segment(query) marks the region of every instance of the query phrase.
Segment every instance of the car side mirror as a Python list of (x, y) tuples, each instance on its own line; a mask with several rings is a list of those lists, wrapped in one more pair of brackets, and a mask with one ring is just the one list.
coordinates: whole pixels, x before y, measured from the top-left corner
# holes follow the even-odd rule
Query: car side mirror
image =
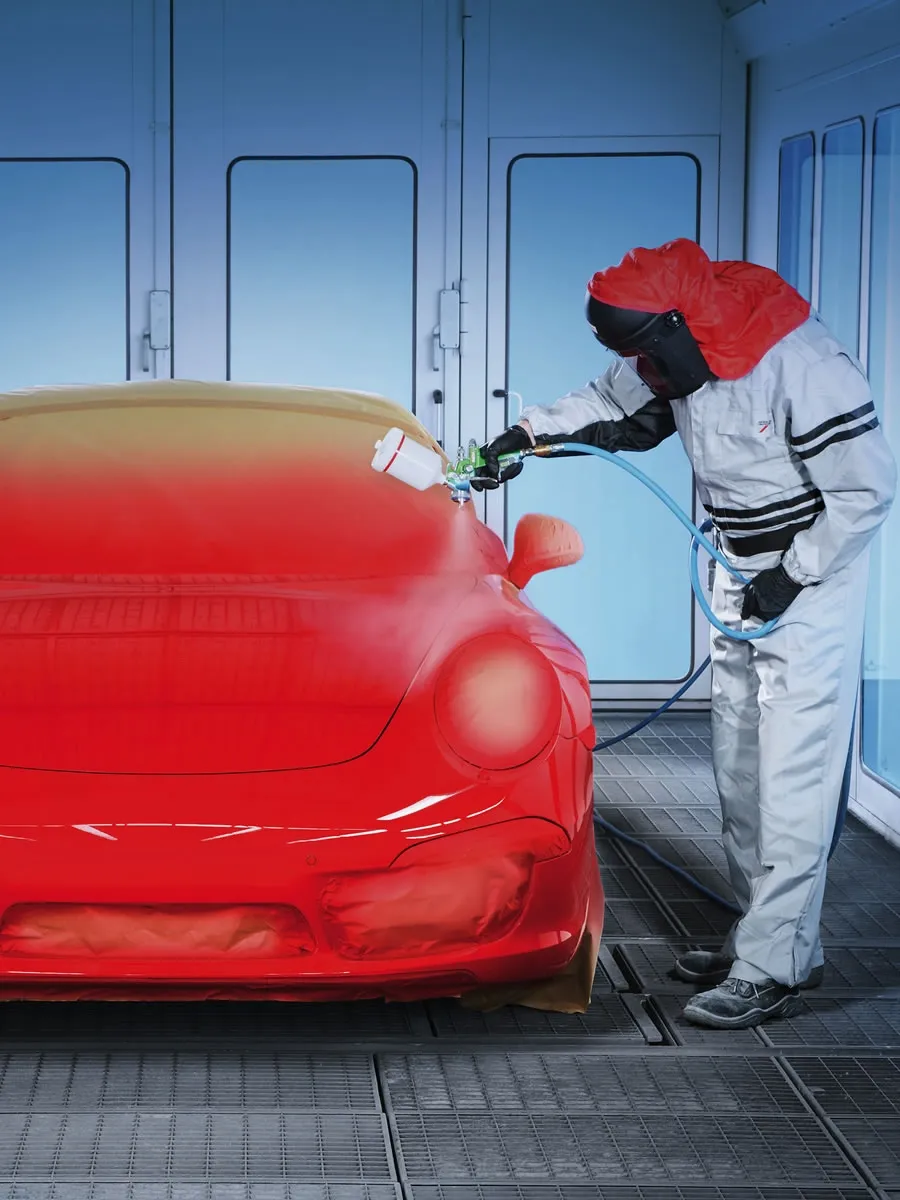
[(515, 530), (513, 554), (508, 567), (508, 580), (521, 591), (536, 574), (574, 564), (582, 558), (584, 551), (583, 539), (575, 528), (562, 519), (540, 514), (526, 514), (519, 521)]

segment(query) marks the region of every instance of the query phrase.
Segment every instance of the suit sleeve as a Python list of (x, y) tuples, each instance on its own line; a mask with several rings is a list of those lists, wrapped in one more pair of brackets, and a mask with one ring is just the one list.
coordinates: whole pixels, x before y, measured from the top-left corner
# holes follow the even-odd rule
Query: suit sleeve
[(879, 424), (869, 385), (860, 368), (846, 355), (839, 355), (810, 365), (788, 399), (788, 435), (791, 452), (802, 464), (815, 487), (821, 492), (826, 507), (811, 527), (796, 536), (782, 563), (794, 581), (807, 585), (818, 583), (851, 563), (866, 548), (889, 513), (896, 491), (898, 468)]
[(653, 449), (677, 430), (670, 403), (656, 398), (625, 361), (619, 360), (611, 365), (605, 373), (582, 388), (568, 393), (549, 406), (532, 406), (523, 410), (520, 418), (529, 420), (538, 445), (570, 441), (593, 445), (611, 452), (626, 450), (640, 451)]

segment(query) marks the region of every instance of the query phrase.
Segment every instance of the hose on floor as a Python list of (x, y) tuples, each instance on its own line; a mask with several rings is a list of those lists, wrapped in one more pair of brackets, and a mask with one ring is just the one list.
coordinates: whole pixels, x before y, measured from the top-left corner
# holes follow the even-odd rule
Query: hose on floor
[[(664, 489), (627, 459), (594, 446), (581, 443), (561, 443), (554, 446), (554, 450), (579, 455), (588, 454), (606, 460), (634, 477), (656, 496), (691, 534), (690, 559), (690, 575), (692, 588), (698, 604), (711, 625), (724, 635), (734, 640), (753, 641), (766, 636), (777, 625), (777, 620), (767, 622), (754, 630), (739, 630), (726, 626), (713, 612), (700, 583), (698, 557), (701, 546), (736, 579), (745, 585), (749, 582), (705, 535), (712, 529), (712, 522), (708, 520), (699, 528)], [(622, 830), (595, 814), (594, 825), (615, 839), (637, 848), (687, 883), (702, 895), (729, 911), (741, 915), (739, 906), (703, 884), (686, 870), (666, 859), (645, 842)], [(711, 664), (708, 657), (704, 662), (673, 696), (652, 713), (621, 734), (595, 744), (594, 752), (605, 750), (624, 741), (650, 725), (672, 707), (702, 675)], [(834, 833), (828, 856), (829, 861), (836, 849), (843, 831), (848, 806), (854, 741), (852, 736), (846, 762)]]

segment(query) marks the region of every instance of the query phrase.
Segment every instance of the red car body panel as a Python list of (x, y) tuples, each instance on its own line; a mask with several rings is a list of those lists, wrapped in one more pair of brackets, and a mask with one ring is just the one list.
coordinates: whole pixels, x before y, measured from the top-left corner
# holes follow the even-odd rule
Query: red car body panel
[(509, 583), (506, 549), (467, 505), (455, 506), (443, 488), (421, 493), (370, 469), (374, 442), (392, 424), (432, 447), (427, 433), (406, 411), (378, 398), (334, 391), (169, 382), (44, 390), (0, 396), (0, 996), (173, 995), (409, 998), (550, 977), (567, 967), (585, 936), (599, 937), (603, 899), (592, 839), (591, 701), (582, 654)]

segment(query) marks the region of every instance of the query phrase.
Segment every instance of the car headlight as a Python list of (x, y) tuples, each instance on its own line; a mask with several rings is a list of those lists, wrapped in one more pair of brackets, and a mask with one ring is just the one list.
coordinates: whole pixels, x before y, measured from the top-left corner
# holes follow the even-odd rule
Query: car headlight
[(463, 760), (478, 768), (499, 770), (519, 767), (539, 755), (560, 727), (562, 702), (559, 681), (551, 663), (536, 649), (512, 634), (498, 633), (478, 636), (453, 652), (442, 668), (434, 690), (434, 709), (438, 729), (452, 751)]

